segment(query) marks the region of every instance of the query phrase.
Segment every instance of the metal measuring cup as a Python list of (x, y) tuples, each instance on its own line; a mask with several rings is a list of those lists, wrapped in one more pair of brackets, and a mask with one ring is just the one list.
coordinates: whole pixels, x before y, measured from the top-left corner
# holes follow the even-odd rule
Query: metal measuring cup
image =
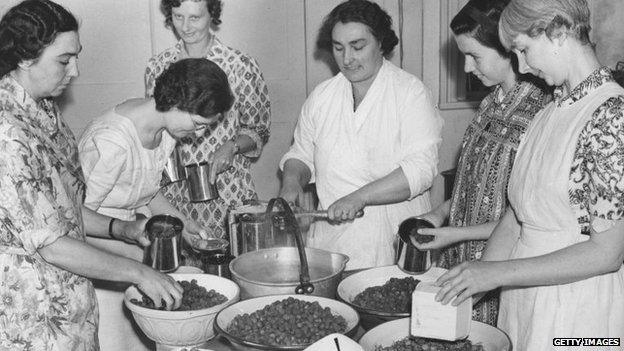
[(399, 238), (396, 259), (396, 263), (401, 270), (410, 273), (421, 273), (427, 271), (431, 266), (431, 254), (430, 250), (419, 250), (412, 242), (411, 236), (415, 236), (417, 241), (423, 240), (423, 242), (432, 239), (430, 235), (421, 235), (417, 233), (418, 229), (425, 228), (436, 228), (432, 223), (424, 219), (416, 217), (412, 217), (403, 221), (399, 227)]
[(206, 162), (202, 162), (200, 163), (185, 165), (186, 180), (188, 188), (190, 201), (193, 202), (200, 202), (212, 200), (218, 198), (218, 192), (216, 184), (209, 181), (210, 168), (211, 166)]
[(146, 223), (146, 231), (151, 244), (145, 248), (144, 257), (144, 263), (161, 272), (169, 272), (178, 268), (180, 264), (180, 251), (181, 235), (183, 228), (183, 222), (179, 218), (169, 215), (164, 214), (152, 216)]

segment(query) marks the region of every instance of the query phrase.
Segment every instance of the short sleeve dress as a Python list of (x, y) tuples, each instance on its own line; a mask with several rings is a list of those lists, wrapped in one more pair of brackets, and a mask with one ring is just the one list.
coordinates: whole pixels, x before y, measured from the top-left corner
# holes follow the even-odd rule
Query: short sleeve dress
[(87, 187), (86, 191), (85, 206), (99, 213), (124, 220), (134, 220), (138, 209), (148, 204), (159, 191), (162, 172), (165, 167), (168, 158), (175, 146), (176, 140), (163, 130), (160, 144), (152, 149), (148, 149), (143, 146), (135, 126), (130, 119), (118, 114), (114, 108), (95, 119), (87, 126), (79, 142), (80, 159)]
[[(507, 195), (507, 186), (519, 143), (536, 113), (551, 100), (551, 95), (543, 87), (526, 80), (520, 80), (507, 93), (503, 93), (502, 87), (498, 86), (481, 102), (479, 110), (465, 132), (452, 195), (449, 219), (449, 225), (455, 227), (473, 226), (500, 220), (508, 204)], [(487, 240), (477, 240), (458, 243), (443, 250), (438, 263), (441, 267), (449, 268), (464, 262), (480, 259)], [(495, 326), (497, 320), (498, 302), (497, 293), (492, 293), (473, 307), (473, 319)]]
[[(521, 225), (520, 236), (511, 253), (511, 259), (540, 256), (588, 240), (590, 234), (599, 235), (624, 217), (624, 89), (615, 83), (608, 68), (599, 68), (564, 97), (559, 90), (555, 92), (555, 100), (544, 108), (535, 118), (519, 148), (509, 185), (509, 201)], [(515, 350), (553, 350), (553, 338), (569, 337), (580, 338), (587, 337), (624, 338), (624, 269), (621, 265), (619, 270), (567, 284), (531, 287), (504, 287), (501, 293), (498, 326), (508, 334)], [(621, 348), (604, 346), (600, 350), (621, 350)]]
[[(234, 106), (219, 123), (208, 127), (204, 136), (196, 139), (186, 138), (182, 139), (178, 146), (183, 164), (196, 163), (206, 161), (210, 155), (226, 142), (238, 135), (246, 135), (256, 142), (256, 148), (246, 153), (234, 155), (233, 167), (218, 175), (216, 184), (220, 198), (211, 201), (195, 203), (190, 202), (186, 182), (172, 183), (164, 188), (165, 195), (183, 214), (196, 221), (212, 235), (218, 237), (227, 237), (227, 217), (229, 210), (241, 205), (247, 200), (256, 200), (257, 196), (251, 174), (251, 164), (253, 159), (260, 156), (263, 146), (268, 140), (270, 132), (270, 105), (268, 89), (256, 60), (246, 54), (222, 44), (216, 37), (213, 44), (206, 55), (206, 59), (213, 61), (226, 73), (232, 91), (235, 97)], [(145, 75), (146, 95), (152, 96), (156, 78), (170, 65), (181, 59), (185, 54), (182, 40), (174, 46), (149, 59)]]
[(61, 117), (57, 107), (52, 101), (44, 100), (38, 102), (32, 99), (18, 82), (6, 74), (0, 81), (0, 350), (98, 350), (98, 312), (94, 288), (88, 279), (49, 264), (36, 251), (54, 242), (61, 237), (66, 236), (85, 242), (81, 212), (85, 187), (79, 162), (76, 142), (72, 133)]

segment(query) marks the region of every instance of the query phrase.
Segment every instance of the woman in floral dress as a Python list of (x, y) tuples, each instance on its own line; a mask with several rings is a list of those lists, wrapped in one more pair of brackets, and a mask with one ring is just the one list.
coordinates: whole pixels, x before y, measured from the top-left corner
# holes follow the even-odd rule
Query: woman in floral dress
[[(422, 216), (439, 227), (448, 219), (448, 227), (420, 231), (421, 234), (436, 235), (435, 240), (429, 243), (416, 245), (423, 249), (445, 248), (441, 253), (439, 265), (447, 269), (466, 261), (478, 260), (481, 256), (486, 240), (494, 226), (504, 213), (507, 206), (507, 184), (519, 143), (534, 116), (550, 99), (550, 95), (527, 79), (518, 75), (516, 69), (512, 64), (511, 54), (506, 51), (498, 39), (498, 18), (509, 0), (470, 0), (454, 18), (451, 25), (458, 47), (465, 55), (465, 71), (479, 77), (484, 85), (495, 87), (481, 103), (479, 110), (465, 132), (452, 197), (431, 212)], [(473, 307), (473, 319), (492, 325), (496, 324), (498, 308), (498, 293), (492, 293)]]
[(87, 277), (135, 283), (155, 302), (164, 299), (169, 309), (180, 305), (183, 288), (170, 277), (137, 262), (101, 251), (85, 243), (85, 231), (97, 236), (136, 236), (142, 233), (145, 221), (139, 223), (119, 221), (111, 222), (111, 218), (86, 209), (83, 205), (85, 187), (74, 136), (61, 117), (53, 98), (59, 96), (74, 77), (78, 76), (77, 55), (81, 50), (76, 19), (64, 8), (48, 0), (27, 0), (10, 9), (0, 22), (0, 350), (98, 350), (98, 312), (94, 288)]
[(208, 202), (190, 203), (186, 182), (178, 182), (168, 185), (164, 190), (170, 201), (187, 216), (202, 225), (213, 237), (227, 237), (227, 216), (229, 210), (257, 197), (250, 171), (251, 161), (259, 156), (269, 136), (270, 118), (270, 103), (267, 88), (257, 63), (253, 58), (237, 50), (224, 45), (210, 30), (210, 24), (220, 25), (221, 0), (162, 0), (161, 6), (166, 18), (166, 25), (173, 28), (180, 41), (174, 46), (149, 59), (145, 75), (146, 95), (152, 95), (155, 80), (171, 63), (186, 57), (203, 58), (213, 61), (227, 73), (235, 99), (234, 106), (224, 117), (221, 122), (208, 128), (204, 136), (193, 140), (184, 138), (178, 145), (182, 163), (187, 164), (208, 161), (212, 164), (210, 179), (217, 184), (219, 198)]
[[(509, 201), (512, 209), (507, 211), (492, 234), (480, 261), (466, 262), (452, 269), (436, 282), (442, 286), (437, 298), (444, 303), (459, 303), (474, 294), (502, 287), (498, 326), (508, 334), (515, 350), (553, 350), (553, 337), (597, 337), (622, 339), (624, 335), (624, 216), (624, 89), (615, 83), (609, 69), (601, 67), (589, 39), (590, 15), (586, 0), (512, 0), (500, 16), (500, 40), (517, 55), (521, 72), (537, 75), (556, 88), (553, 101), (537, 114), (520, 144), (509, 184)], [(600, 350), (622, 350), (619, 346), (605, 346)]]

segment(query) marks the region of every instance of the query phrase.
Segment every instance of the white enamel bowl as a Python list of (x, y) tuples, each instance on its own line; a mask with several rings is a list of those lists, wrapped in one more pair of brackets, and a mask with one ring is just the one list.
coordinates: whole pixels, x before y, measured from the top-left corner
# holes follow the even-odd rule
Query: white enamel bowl
[[(381, 324), (365, 333), (362, 337), (359, 342), (365, 351), (374, 351), (377, 346), (386, 347), (390, 346), (395, 342), (401, 340), (409, 335), (409, 328), (410, 318), (403, 318), (394, 320)], [(481, 344), (485, 351), (512, 351), (510, 339), (502, 330), (481, 322), (472, 321), (470, 332), (468, 338), (473, 344)]]
[(240, 292), (238, 285), (227, 279), (215, 275), (205, 274), (180, 274), (173, 273), (168, 274), (178, 281), (186, 281), (197, 280), (197, 284), (209, 290), (213, 289), (227, 297), (227, 302), (208, 308), (189, 311), (169, 311), (157, 310), (143, 307), (130, 302), (131, 299), (141, 300), (142, 296), (135, 286), (131, 286), (126, 290), (124, 300), (125, 304), (130, 311), (141, 330), (152, 340), (159, 344), (171, 346), (193, 346), (201, 344), (215, 336), (213, 325), (216, 314), (224, 308), (238, 301)]

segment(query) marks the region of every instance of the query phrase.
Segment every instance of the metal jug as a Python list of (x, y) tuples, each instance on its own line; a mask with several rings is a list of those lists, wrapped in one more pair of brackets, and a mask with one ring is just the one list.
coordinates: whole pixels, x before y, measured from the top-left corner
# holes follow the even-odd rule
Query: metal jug
[(396, 263), (401, 270), (410, 273), (422, 273), (428, 270), (431, 266), (431, 252), (428, 250), (419, 250), (412, 242), (412, 237), (416, 237), (415, 240), (424, 242), (433, 240), (433, 236), (427, 235), (422, 235), (417, 233), (418, 229), (423, 228), (433, 228), (436, 226), (424, 219), (415, 217), (411, 217), (403, 221), (399, 227), (399, 238), (396, 259)]
[(144, 263), (161, 272), (169, 272), (178, 268), (180, 264), (180, 247), (181, 235), (183, 227), (183, 222), (179, 218), (169, 215), (155, 215), (148, 220), (146, 224), (146, 231), (151, 244), (145, 250)]
[(181, 165), (179, 153), (177, 148), (174, 149), (167, 160), (165, 167), (163, 171), (163, 176), (170, 181), (166, 183), (178, 182), (186, 179), (186, 175), (185, 168)]
[(208, 239), (202, 240), (202, 247), (193, 246), (192, 250), (198, 252), (202, 267), (205, 273), (216, 275), (230, 279), (229, 262), (234, 258), (228, 254), (228, 249), (229, 243), (227, 240), (218, 238), (210, 238)]
[(244, 213), (239, 217), (240, 229), (240, 235), (242, 240), (239, 241), (240, 246), (239, 254), (266, 248), (282, 247), (289, 246), (295, 246), (295, 239), (293, 234), (287, 231), (287, 229), (278, 225), (272, 221), (269, 214), (264, 212), (260, 213)]
[(200, 202), (212, 200), (218, 198), (218, 193), (216, 184), (209, 183), (210, 165), (206, 162), (202, 162), (197, 164), (190, 164), (185, 166), (186, 178), (189, 194), (190, 202)]

